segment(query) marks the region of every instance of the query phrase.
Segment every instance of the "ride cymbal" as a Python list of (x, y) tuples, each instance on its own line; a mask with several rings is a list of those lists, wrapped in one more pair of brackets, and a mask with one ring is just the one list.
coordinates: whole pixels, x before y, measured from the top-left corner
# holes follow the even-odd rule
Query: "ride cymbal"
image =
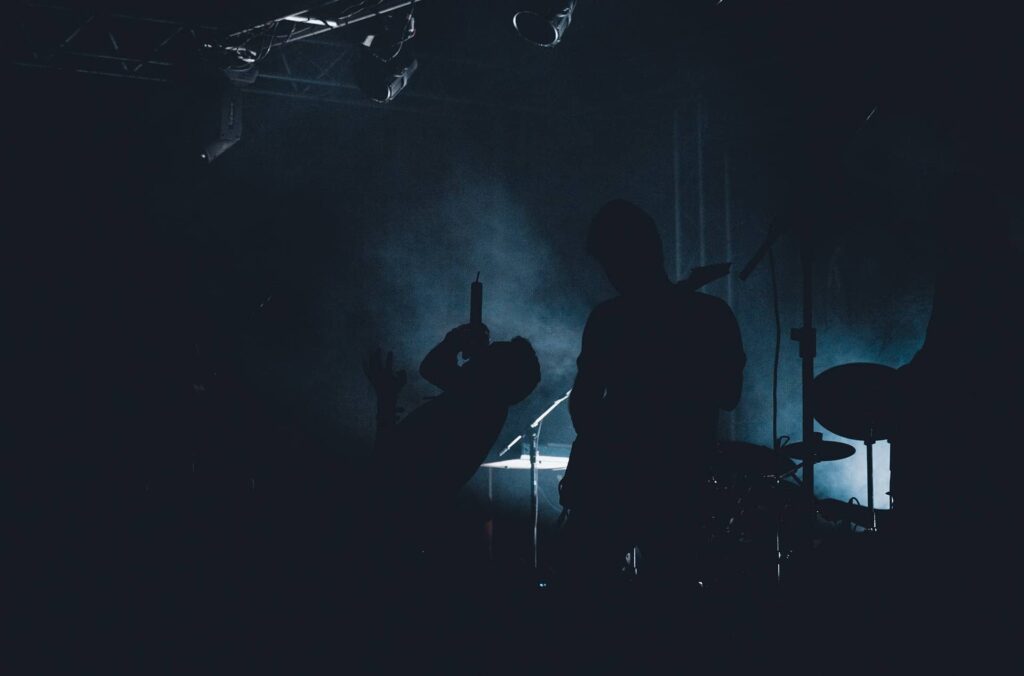
[(851, 445), (845, 443), (832, 441), (817, 441), (815, 442), (799, 442), (788, 444), (779, 449), (781, 453), (789, 457), (805, 461), (820, 462), (839, 460), (852, 456), (855, 452), (855, 448)]

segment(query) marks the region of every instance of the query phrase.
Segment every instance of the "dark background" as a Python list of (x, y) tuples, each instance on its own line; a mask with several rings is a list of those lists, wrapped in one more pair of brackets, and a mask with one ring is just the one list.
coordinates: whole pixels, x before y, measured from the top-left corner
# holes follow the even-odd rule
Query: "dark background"
[[(1005, 194), (1015, 196), (1020, 142), (1019, 43), (1011, 19), (985, 7), (879, 2), (582, 3), (561, 46), (545, 51), (518, 40), (509, 21), (516, 4), (426, 1), (416, 11), (422, 78), (446, 76), (447, 98), (412, 84), (392, 105), (334, 102), (245, 94), (243, 139), (209, 167), (198, 161), (195, 90), (186, 82), (149, 84), (11, 65), (5, 96), (5, 224), (7, 477), (33, 543), (58, 567), (149, 526), (139, 502), (157, 492), (165, 515), (198, 471), (223, 495), (255, 490), (281, 538), (303, 551), (345, 516), (345, 496), (382, 480), (359, 471), (372, 443), (373, 402), (358, 361), (372, 345), (392, 349), (412, 380), (402, 403), (411, 408), (432, 390), (414, 372), (420, 358), (448, 329), (466, 320), (468, 285), (478, 270), (485, 287), (484, 317), (494, 337), (527, 336), (540, 355), (544, 379), (535, 393), (512, 411), (502, 441), (511, 437), (571, 385), (580, 332), (589, 309), (612, 291), (581, 248), (589, 217), (606, 200), (623, 196), (648, 209), (663, 230), (668, 270), (676, 274), (676, 187), (679, 199), (679, 269), (731, 259), (736, 270), (751, 256), (772, 221), (800, 204), (816, 210), (818, 370), (855, 360), (901, 365), (920, 347), (929, 314), (937, 251), (929, 212), (942, 178), (960, 170), (979, 171)], [(741, 325), (749, 358), (742, 404), (722, 421), (726, 437), (770, 444), (770, 367), (775, 342), (767, 261), (748, 281), (718, 281), (707, 290), (730, 299)], [(791, 236), (775, 247), (781, 309), (780, 434), (799, 435), (799, 358), (787, 330), (799, 322), (799, 269)], [(821, 469), (819, 495), (864, 498), (863, 450), (856, 457)], [(236, 26), (280, 11), (223, 4), (188, 16), (216, 26)], [(571, 427), (563, 411), (545, 426), (546, 442), (571, 443)], [(183, 17), (191, 8), (135, 5), (131, 11)], [(201, 403), (195, 384), (217, 381), (215, 403)], [(880, 448), (878, 486), (884, 491), (887, 452)], [(336, 78), (352, 78), (342, 63)]]
[[(210, 167), (194, 161), (196, 101), (190, 84), (143, 83), (21, 68), (13, 70), (8, 105), (11, 266), (20, 399), (32, 421), (31, 445), (52, 434), (60, 453), (91, 468), (109, 455), (112, 470), (146, 462), (155, 439), (180, 432), (181, 414), (167, 398), (188, 397), (195, 346), (267, 412), (251, 421), (305, 437), (330, 458), (363, 454), (370, 438), (372, 405), (357, 366), (362, 351), (375, 344), (390, 348), (413, 374), (407, 405), (430, 393), (414, 374), (419, 358), (465, 314), (466, 286), (479, 269), (486, 288), (486, 318), (497, 338), (523, 333), (541, 352), (543, 386), (511, 415), (507, 438), (570, 386), (579, 334), (588, 308), (611, 292), (580, 249), (586, 223), (597, 206), (616, 195), (632, 199), (652, 213), (663, 229), (668, 267), (675, 273), (674, 182), (679, 182), (680, 268), (731, 259), (738, 268), (753, 251), (771, 219), (796, 203), (819, 209), (820, 368), (857, 359), (902, 364), (920, 344), (928, 313), (935, 252), (926, 214), (937, 185), (951, 171), (977, 168), (1008, 183), (1019, 138), (1015, 51), (1000, 17), (902, 4), (851, 3), (823, 8), (807, 3), (585, 3), (557, 50), (530, 49), (509, 26), (514, 3), (469, 8), (429, 1), (417, 10), (422, 71), (449, 69), (448, 81), (463, 84), (448, 102), (418, 97), (415, 79), (398, 106), (342, 105), (248, 94), (243, 140)], [(773, 332), (767, 266), (748, 282), (717, 283), (709, 289), (730, 299), (741, 321), (748, 352), (747, 389), (729, 430), (733, 437), (770, 443), (769, 390)], [(150, 12), (236, 27), (281, 7), (189, 9), (155, 4)], [(793, 433), (798, 420), (796, 347), (787, 340), (782, 349), (780, 433)], [(798, 276), (790, 240), (778, 246), (783, 334), (796, 323)], [(500, 71), (488, 82), (460, 77), (460, 60), (485, 60)], [(571, 442), (569, 422), (561, 415), (548, 426), (549, 441)], [(857, 492), (856, 479), (839, 472), (837, 494)], [(274, 452), (274, 464), (295, 464), (294, 453)], [(701, 211), (705, 225), (705, 260), (699, 250)]]

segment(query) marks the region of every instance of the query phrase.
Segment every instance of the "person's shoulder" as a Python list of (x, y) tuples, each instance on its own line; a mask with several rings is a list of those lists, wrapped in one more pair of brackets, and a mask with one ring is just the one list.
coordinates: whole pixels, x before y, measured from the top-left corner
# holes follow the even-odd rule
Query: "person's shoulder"
[(717, 296), (697, 291), (688, 292), (686, 301), (693, 311), (707, 317), (718, 318), (724, 318), (733, 316), (732, 310), (726, 301)]
[(691, 294), (692, 300), (698, 307), (718, 309), (729, 309), (727, 302), (719, 297), (714, 295), (694, 290)]

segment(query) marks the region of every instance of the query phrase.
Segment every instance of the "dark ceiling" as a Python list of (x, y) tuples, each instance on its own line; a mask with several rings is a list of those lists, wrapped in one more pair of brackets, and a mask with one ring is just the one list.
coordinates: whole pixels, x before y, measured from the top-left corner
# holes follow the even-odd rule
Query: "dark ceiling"
[[(486, 115), (492, 107), (551, 115), (630, 115), (640, 109), (669, 109), (696, 96), (727, 96), (732, 101), (795, 118), (801, 126), (844, 129), (875, 107), (924, 115), (957, 132), (968, 126), (991, 149), (1005, 144), (1001, 134), (1012, 133), (1020, 107), (1017, 74), (1019, 43), (1012, 34), (1013, 21), (991, 9), (945, 8), (934, 3), (773, 1), (727, 0), (616, 2), (609, 0), (581, 0), (563, 42), (555, 49), (534, 48), (517, 37), (510, 22), (515, 10), (539, 4), (528, 0), (491, 0), (487, 2), (424, 0), (416, 5), (417, 31), (415, 43), (421, 66), (411, 84), (392, 105), (448, 115), (454, 108)], [(201, 40), (226, 34), (307, 8), (301, 2), (100, 2), (96, 0), (62, 0), (20, 4), (16, 62), (84, 71), (164, 77), (149, 64), (117, 63), (112, 57), (149, 58), (147, 43), (159, 44), (159, 28), (126, 22), (121, 15), (175, 21), (198, 28)], [(260, 78), (251, 88), (262, 93), (333, 100), (354, 105), (372, 105), (356, 90), (351, 72), (352, 44), (362, 37), (363, 24), (277, 49), (259, 64)], [(71, 55), (54, 53), (72, 34), (79, 52), (108, 51), (84, 66)], [(109, 33), (117, 38), (121, 52), (111, 52)], [(168, 63), (182, 57), (164, 53)]]

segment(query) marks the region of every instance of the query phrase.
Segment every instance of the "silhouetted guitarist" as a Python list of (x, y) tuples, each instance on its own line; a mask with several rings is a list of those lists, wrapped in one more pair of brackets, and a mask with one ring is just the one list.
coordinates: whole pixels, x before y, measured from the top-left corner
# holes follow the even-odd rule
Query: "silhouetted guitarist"
[(570, 581), (599, 583), (616, 573), (630, 547), (641, 547), (645, 578), (689, 584), (696, 579), (693, 565), (698, 491), (716, 441), (718, 410), (732, 410), (739, 401), (745, 357), (735, 316), (724, 301), (696, 291), (691, 283), (672, 284), (665, 271), (660, 237), (652, 218), (630, 202), (615, 200), (604, 206), (592, 220), (587, 243), (588, 252), (595, 257), (620, 295), (599, 305), (590, 313), (583, 336), (577, 374), (570, 401), (570, 413), (578, 435), (563, 485), (562, 500), (571, 511), (566, 532)]

